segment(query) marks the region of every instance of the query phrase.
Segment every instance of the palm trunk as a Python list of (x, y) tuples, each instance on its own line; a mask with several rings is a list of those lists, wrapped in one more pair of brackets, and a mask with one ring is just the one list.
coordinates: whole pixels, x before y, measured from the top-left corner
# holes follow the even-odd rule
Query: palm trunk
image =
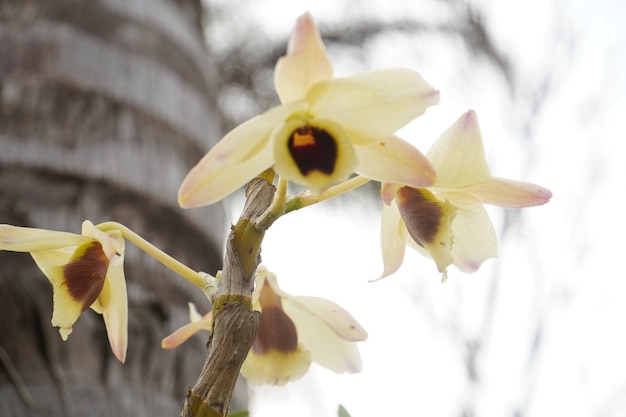
[[(85, 1), (3, 0), (0, 6), (0, 223), (78, 232), (82, 221), (120, 221), (194, 269), (214, 273), (220, 267), (222, 246), (226, 229), (222, 206), (185, 212), (177, 207), (176, 190), (186, 172), (219, 137), (221, 126), (213, 95), (218, 79), (202, 38), (200, 0), (101, 0)], [(193, 339), (173, 352), (160, 349), (161, 338), (186, 321), (187, 301), (194, 301), (202, 309), (208, 309), (207, 301), (191, 286), (128, 244), (125, 268), (129, 295), (129, 347), (126, 364), (117, 363), (110, 350), (101, 317), (89, 310), (81, 316), (67, 342), (62, 341), (56, 329), (51, 327), (52, 294), (50, 285), (28, 255), (0, 252), (0, 416), (52, 416), (177, 416), (184, 396), (200, 371), (206, 351), (202, 338)]]

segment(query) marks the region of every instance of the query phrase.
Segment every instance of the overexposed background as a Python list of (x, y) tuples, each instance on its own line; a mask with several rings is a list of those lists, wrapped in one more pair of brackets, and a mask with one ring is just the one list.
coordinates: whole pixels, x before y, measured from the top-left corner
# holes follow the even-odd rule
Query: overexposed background
[[(367, 283), (382, 272), (379, 243), (380, 202), (364, 192), (287, 215), (268, 231), (263, 249), (263, 263), (278, 275), (281, 286), (290, 293), (322, 296), (346, 307), (369, 332), (369, 340), (360, 344), (365, 370), (359, 375), (337, 375), (314, 365), (307, 377), (286, 387), (250, 388), (252, 416), (334, 416), (341, 402), (353, 416), (499, 416), (524, 417), (553, 416), (626, 416), (626, 285), (620, 263), (624, 247), (621, 238), (626, 230), (621, 196), (626, 178), (624, 119), (626, 112), (626, 6), (621, 0), (439, 1), (244, 1), (235, 7), (224, 1), (207, 1), (214, 11), (222, 11), (207, 28), (207, 37), (218, 54), (225, 37), (265, 37), (276, 42), (286, 42), (297, 17), (311, 10), (324, 39), (355, 19), (390, 23), (411, 22), (413, 29), (384, 31), (344, 49), (327, 42), (339, 76), (386, 67), (408, 66), (417, 70), (441, 92), (441, 102), (399, 133), (425, 152), (438, 135), (471, 107), (478, 115), (493, 175), (538, 183), (554, 191), (553, 201), (544, 206), (521, 210), (489, 209), (500, 238), (500, 257), (486, 262), (478, 273), (466, 275), (451, 268), (449, 281), (441, 285), (434, 263), (407, 249), (406, 262), (397, 274), (379, 282)], [(221, 104), (246, 118), (260, 112), (235, 90)], [(468, 23), (468, 18), (483, 27), (494, 53), (473, 54), (469, 37), (482, 33)], [(228, 200), (234, 218), (239, 214), (241, 199)], [(271, 74), (258, 74), (258, 83), (271, 83)]]

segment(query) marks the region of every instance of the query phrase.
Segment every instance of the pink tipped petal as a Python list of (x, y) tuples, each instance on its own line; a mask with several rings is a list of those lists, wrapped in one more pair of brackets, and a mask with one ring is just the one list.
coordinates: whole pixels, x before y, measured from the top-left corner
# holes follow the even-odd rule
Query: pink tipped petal
[(386, 277), (396, 272), (400, 267), (403, 261), (405, 249), (405, 241), (400, 233), (400, 227), (404, 227), (400, 214), (394, 199), (389, 205), (383, 205), (382, 211), (381, 230), (381, 243), (384, 269), (380, 278)]
[(483, 182), (489, 179), (491, 175), (486, 159), (480, 130), (475, 112), (470, 110), (462, 116), (438, 138), (427, 154), (437, 174), (436, 186), (452, 188), (461, 187), (476, 183)]
[(380, 182), (407, 185), (418, 188), (431, 186), (435, 180), (435, 171), (426, 157), (414, 147), (407, 142), (393, 135), (366, 145), (355, 145), (355, 151), (359, 162), (355, 172), (366, 177)]
[(471, 185), (462, 190), (477, 197), (484, 204), (490, 204), (508, 208), (518, 208), (535, 206), (544, 204), (548, 202), (552, 196), (552, 192), (545, 188), (535, 184), (493, 177), (489, 181)]
[(111, 349), (118, 360), (124, 364), (125, 360), (128, 340), (128, 306), (125, 279), (123, 269), (123, 257), (119, 256), (111, 262), (105, 283), (99, 298), (99, 307), (103, 316)]
[(29, 252), (50, 250), (68, 247), (77, 247), (94, 239), (88, 237), (66, 232), (60, 232), (41, 229), (14, 226), (6, 224), (0, 224), (0, 250), (5, 250), (19, 252)]
[(408, 69), (390, 69), (366, 73), (344, 78), (337, 78), (321, 82), (313, 86), (307, 93), (307, 99), (311, 108), (311, 113), (318, 117), (333, 120), (342, 125), (344, 129), (370, 141), (390, 135), (423, 113), (429, 106), (439, 103), (439, 93), (423, 79), (419, 73)]
[(460, 270), (467, 273), (475, 272), (482, 264), (486, 260), (497, 256), (498, 250), (497, 237), (492, 223), (481, 202), (470, 195), (463, 193), (440, 193), (438, 197), (449, 201), (457, 208), (456, 215), (452, 224), (452, 231), (454, 242), (452, 249), (452, 253), (454, 260), (454, 265)]
[(303, 99), (308, 89), (319, 81), (332, 78), (333, 74), (333, 67), (317, 29), (310, 14), (306, 13), (297, 20), (296, 26), (288, 44), (287, 55), (279, 59), (275, 68), (275, 87), (282, 104)]
[(162, 340), (161, 346), (165, 349), (171, 349), (180, 345), (196, 333), (202, 330), (210, 331), (212, 326), (212, 317), (210, 312), (200, 320), (192, 322), (180, 328)]
[(300, 305), (303, 310), (308, 310), (309, 314), (317, 316), (322, 320), (334, 331), (336, 335), (347, 341), (362, 341), (367, 339), (368, 335), (364, 329), (356, 320), (353, 316), (340, 306), (333, 302), (322, 298), (305, 296), (291, 296), (289, 302)]

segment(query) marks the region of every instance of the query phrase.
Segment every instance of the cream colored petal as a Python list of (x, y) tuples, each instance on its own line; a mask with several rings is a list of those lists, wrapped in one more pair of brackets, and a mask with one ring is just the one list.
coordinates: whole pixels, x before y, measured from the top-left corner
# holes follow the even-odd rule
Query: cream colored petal
[(355, 172), (363, 176), (377, 181), (407, 185), (418, 188), (431, 186), (435, 180), (435, 173), (433, 167), (425, 156), (409, 143), (394, 136), (390, 136), (365, 145), (354, 145), (358, 161), (358, 165)]
[(380, 278), (386, 277), (396, 272), (400, 267), (403, 261), (405, 250), (405, 241), (400, 233), (400, 227), (405, 228), (394, 199), (389, 205), (384, 204), (382, 209), (381, 226), (381, 241), (384, 270)]
[(306, 13), (298, 19), (288, 45), (287, 55), (279, 59), (275, 68), (275, 87), (282, 104), (298, 100), (304, 99), (307, 90), (313, 85), (320, 81), (332, 78), (333, 74), (332, 64), (312, 18), (310, 14)]
[(218, 169), (211, 169), (208, 165), (203, 177), (196, 176), (193, 170), (189, 181), (186, 180), (180, 188), (178, 197), (180, 206), (184, 208), (192, 208), (215, 203), (231, 194), (246, 184), (256, 176), (268, 168), (273, 164), (272, 150), (268, 143), (266, 147), (244, 162), (228, 166), (224, 166)]
[(55, 275), (55, 279), (62, 279), (62, 275), (57, 276), (51, 272), (57, 272), (54, 268), (60, 267), (68, 263), (77, 248), (75, 247), (66, 247), (61, 249), (51, 250), (33, 251), (31, 255), (42, 272), (50, 279), (50, 275)]
[(63, 340), (67, 340), (70, 333), (71, 335), (73, 325), (81, 314), (83, 310), (84, 304), (81, 300), (77, 300), (71, 296), (66, 285), (64, 286), (63, 267), (71, 258), (75, 248), (70, 249), (66, 249), (41, 251), (30, 253), (39, 267), (49, 280), (53, 288), (53, 312), (51, 322), (52, 326), (59, 327), (59, 331)]
[(535, 184), (494, 177), (485, 182), (473, 184), (460, 190), (471, 194), (478, 198), (484, 204), (490, 204), (510, 208), (517, 208), (535, 206), (544, 204), (548, 202), (552, 196), (552, 191)]
[(362, 363), (359, 351), (355, 342), (345, 340), (337, 335), (332, 327), (324, 320), (319, 315), (313, 314), (306, 308), (290, 299), (287, 298), (283, 300), (283, 307), (285, 312), (293, 321), (297, 330), (299, 342), (311, 352), (311, 359), (321, 365), (337, 373), (355, 373), (362, 370)]
[(6, 224), (0, 224), (0, 250), (5, 250), (19, 252), (25, 252), (42, 251), (67, 247), (77, 247), (94, 239), (72, 233), (53, 231), (42, 229), (15, 226)]
[(491, 175), (485, 156), (482, 138), (476, 114), (470, 110), (462, 116), (438, 138), (426, 155), (431, 162), (437, 174), (436, 187), (451, 188), (462, 187), (472, 184), (487, 181)]
[(59, 332), (64, 342), (72, 332), (73, 325), (82, 313), (84, 306), (82, 302), (73, 298), (68, 291), (67, 286), (63, 285), (62, 271), (61, 267), (54, 268), (50, 267), (48, 270), (50, 275), (48, 275), (53, 287), (53, 312), (51, 322), (52, 326), (59, 327)]
[(171, 349), (180, 345), (196, 333), (202, 330), (211, 331), (212, 327), (212, 313), (210, 312), (203, 317), (202, 316), (198, 317), (194, 315), (194, 320), (180, 328), (162, 340), (161, 347), (165, 349)]
[(333, 120), (340, 124), (349, 134), (354, 133), (356, 137), (364, 139), (366, 142), (389, 136), (408, 123), (425, 112), (426, 108), (439, 102), (439, 93), (423, 79), (419, 73), (408, 69), (388, 69), (342, 78), (323, 81), (313, 86), (307, 93), (307, 100), (315, 117)]
[(100, 311), (103, 316), (111, 349), (118, 360), (123, 363), (125, 361), (128, 339), (128, 307), (126, 286), (123, 268), (123, 256), (116, 256), (116, 258), (111, 262), (102, 291), (97, 301), (97, 307), (93, 310)]
[(309, 351), (298, 345), (298, 349), (293, 352), (287, 353), (271, 350), (260, 355), (256, 354), (251, 348), (241, 368), (241, 374), (250, 382), (256, 385), (267, 384), (284, 386), (287, 383), (301, 378), (309, 369), (311, 361), (311, 355)]
[(178, 195), (179, 204), (185, 208), (190, 208), (215, 203), (235, 191), (264, 170), (273, 164), (273, 159), (269, 140), (271, 132), (288, 118), (293, 112), (305, 109), (306, 105), (303, 101), (275, 107), (235, 128), (214, 146), (189, 173), (179, 188)]
[(283, 299), (283, 307), (289, 317), (291, 313), (308, 315), (311, 319), (318, 318), (334, 331), (336, 335), (347, 341), (363, 341), (367, 339), (368, 335), (364, 328), (358, 323), (354, 317), (338, 304), (323, 298), (306, 296), (292, 296), (287, 299)]
[(486, 259), (496, 257), (498, 253), (498, 246), (496, 234), (492, 223), (485, 209), (479, 200), (467, 194), (450, 192), (438, 194), (438, 198), (448, 200), (457, 208), (455, 217), (452, 223), (452, 231), (454, 238), (452, 253), (454, 260), (454, 265), (460, 270), (468, 273), (475, 272)]

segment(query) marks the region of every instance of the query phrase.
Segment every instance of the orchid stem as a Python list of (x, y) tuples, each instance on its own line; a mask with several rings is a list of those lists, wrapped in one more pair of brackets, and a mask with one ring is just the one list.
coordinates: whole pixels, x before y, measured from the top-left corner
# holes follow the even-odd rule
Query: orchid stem
[(313, 194), (309, 192), (305, 192), (290, 199), (286, 202), (286, 212), (300, 209), (335, 197), (355, 189), (364, 185), (370, 181), (370, 179), (360, 176), (355, 176), (355, 177), (329, 188), (326, 190), (318, 194)]
[(288, 180), (283, 177), (279, 176), (275, 194), (271, 204), (261, 216), (259, 220), (254, 224), (258, 231), (265, 231), (281, 216), (285, 213), (285, 205)]
[(204, 291), (210, 286), (210, 283), (200, 274), (156, 247), (152, 244), (127, 227), (117, 222), (107, 222), (97, 225), (97, 228), (103, 231), (116, 230), (120, 231), (124, 238), (128, 239), (132, 243), (165, 266), (181, 276)]

